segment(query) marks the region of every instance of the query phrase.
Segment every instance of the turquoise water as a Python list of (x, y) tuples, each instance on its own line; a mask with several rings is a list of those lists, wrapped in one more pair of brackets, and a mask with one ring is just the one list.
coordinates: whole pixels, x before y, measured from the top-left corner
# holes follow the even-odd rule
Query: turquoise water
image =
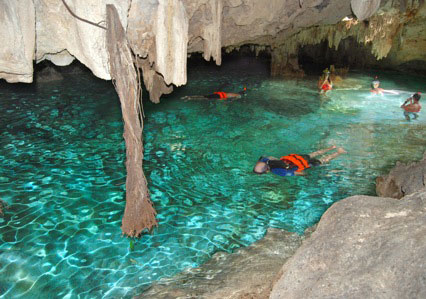
[[(217, 251), (231, 252), (236, 248), (249, 245), (263, 237), (269, 226), (300, 233), (317, 222), (325, 210), (334, 202), (355, 194), (375, 195), (374, 178), (389, 171), (397, 160), (408, 162), (420, 159), (425, 149), (426, 116), (423, 110), (418, 120), (406, 122), (399, 106), (414, 91), (424, 91), (426, 78), (394, 73), (351, 72), (345, 81), (325, 98), (317, 95), (315, 77), (293, 80), (273, 80), (268, 77), (268, 69), (262, 61), (248, 58), (230, 61), (220, 68), (204, 63), (191, 65), (188, 85), (178, 89), (157, 105), (145, 101), (145, 155), (144, 168), (153, 201), (158, 214), (159, 226), (154, 233), (135, 241), (133, 251), (128, 239), (121, 237), (120, 225), (125, 202), (125, 151), (119, 102), (111, 83), (95, 79), (86, 73), (48, 84), (16, 85), (1, 83), (0, 140), (0, 196), (9, 206), (0, 222), (0, 298), (107, 298), (128, 297), (140, 293), (156, 280), (173, 275), (189, 267), (198, 267)], [(281, 156), (290, 153), (308, 153), (334, 144), (345, 147), (348, 153), (323, 166), (307, 170), (307, 176), (284, 178), (270, 174), (259, 176), (250, 171), (260, 155)], [(219, 88), (229, 91), (239, 91), (246, 85), (249, 93), (241, 99), (229, 102), (206, 100), (181, 101), (181, 95), (207, 94)], [(379, 74), (384, 89), (402, 90), (400, 95), (372, 96), (368, 89), (372, 77)]]

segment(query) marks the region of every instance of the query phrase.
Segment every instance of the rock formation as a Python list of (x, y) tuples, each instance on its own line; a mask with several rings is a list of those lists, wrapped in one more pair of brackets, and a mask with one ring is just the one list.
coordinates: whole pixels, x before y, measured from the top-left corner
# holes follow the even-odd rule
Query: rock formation
[(33, 72), (33, 62), (35, 50), (35, 11), (33, 1), (29, 0), (18, 1), (10, 0), (5, 0), (0, 2), (0, 66), (0, 77), (10, 82), (24, 82), (28, 83), (32, 82)]
[(416, 162), (408, 164), (397, 162), (395, 167), (390, 172), (388, 175), (379, 176), (376, 180), (376, 192), (378, 196), (385, 197), (390, 197), (399, 199), (407, 195), (409, 195), (419, 190), (426, 188), (426, 152), (423, 158), (420, 162)]
[[(272, 55), (272, 71), (275, 65), (281, 65), (282, 69), (292, 69), (295, 64), (294, 60), (289, 66), (282, 65), (282, 61), (286, 61), (286, 55), (290, 58), (296, 56), (300, 48), (307, 45), (315, 45), (326, 41), (329, 48), (338, 49), (340, 44), (348, 41), (355, 41), (357, 45), (364, 45), (363, 52), (352, 44), (343, 48), (340, 55), (360, 57), (365, 60), (368, 53), (373, 54), (374, 61), (366, 61), (365, 65), (373, 65), (377, 67), (382, 64), (395, 69), (402, 65), (411, 61), (423, 62), (416, 67), (420, 70), (426, 63), (426, 52), (419, 50), (426, 48), (426, 35), (424, 34), (426, 17), (426, 5), (421, 1), (415, 1), (402, 12), (396, 3), (389, 1), (381, 7), (379, 11), (364, 22), (352, 17), (346, 18), (336, 23), (319, 26), (312, 26), (301, 30), (289, 36), (285, 34), (276, 38), (273, 50), (281, 52), (277, 55)], [(377, 62), (384, 58), (388, 58), (383, 62)]]
[(387, 197), (355, 196), (344, 199), (334, 204), (325, 212), (317, 226), (316, 230), (284, 265), (282, 269), (282, 275), (273, 288), (270, 298), (422, 298), (426, 297), (426, 190), (424, 183), (426, 164), (425, 156), (422, 161), (408, 165), (398, 164), (382, 181), (383, 187), (377, 187), (385, 193), (399, 198), (400, 194), (393, 189), (389, 191), (384, 188), (390, 185), (397, 188), (405, 196), (400, 200)]
[(370, 17), (375, 13), (376, 13), (380, 5), (381, 0), (352, 0), (351, 3), (351, 7), (353, 12), (357, 18), (358, 20), (362, 21)]
[(148, 290), (136, 298), (140, 299), (147, 298), (202, 298), (206, 299), (243, 298), (254, 298), (259, 299), (268, 298), (274, 281), (282, 265), (299, 247), (302, 241), (310, 234), (311, 230), (304, 236), (277, 229), (270, 228), (264, 238), (248, 247), (238, 249), (233, 253), (218, 252), (208, 261), (199, 268), (189, 269), (170, 279), (165, 278), (156, 283)]
[(64, 79), (63, 75), (54, 68), (56, 67), (50, 66), (46, 66), (38, 73), (35, 75), (37, 82), (45, 82), (43, 83), (55, 81), (62, 80)]
[[(133, 51), (142, 61), (138, 64), (143, 70), (144, 81), (153, 101), (158, 102), (162, 93), (171, 93), (172, 87), (186, 84), (186, 60), (189, 53), (201, 52), (206, 60), (213, 59), (220, 66), (222, 49), (230, 50), (245, 45), (253, 45), (256, 50), (268, 48), (272, 50), (272, 72), (277, 75), (288, 73), (300, 72), (298, 65), (298, 49), (304, 45), (312, 45), (327, 40), (330, 47), (337, 48), (342, 40), (352, 37), (360, 44), (371, 44), (370, 49), (377, 59), (390, 56), (393, 67), (414, 61), (421, 61), (426, 65), (424, 25), (426, 16), (424, 1), (420, 0), (406, 1), (352, 0), (306, 0), (302, 1), (284, 0), (259, 1), (255, 0), (203, 0), (193, 1), (171, 0), (130, 0), (124, 1), (64, 0), (77, 15), (105, 27), (105, 7), (108, 2), (116, 7)], [(76, 19), (67, 10), (62, 1), (46, 0), (26, 0), (20, 1), (4, 0), (0, 5), (0, 27), (3, 33), (1, 37), (0, 76), (10, 82), (32, 82), (33, 61), (51, 60), (55, 65), (69, 65), (75, 58), (85, 65), (98, 77), (109, 80), (108, 57), (106, 49), (104, 30)], [(346, 15), (352, 18), (350, 22), (341, 22)]]
[[(189, 270), (169, 279), (164, 279), (156, 283), (152, 287), (137, 298), (169, 298), (173, 297), (221, 299), (226, 298), (242, 299), (251, 298), (261, 299), (272, 298), (424, 298), (426, 294), (426, 189), (415, 183), (410, 192), (402, 200), (369, 196), (353, 196), (333, 204), (322, 217), (318, 225), (307, 230), (304, 237), (276, 229), (269, 229), (265, 238), (247, 247), (230, 254), (220, 252), (199, 268)], [(423, 178), (426, 161), (424, 157), (422, 161), (408, 165), (399, 164), (390, 172), (389, 176), (396, 173), (408, 176), (416, 182)], [(281, 261), (285, 266), (278, 266)]]
[(354, 196), (336, 203), (323, 215), (317, 229), (307, 241), (300, 247), (296, 253), (283, 267), (283, 274), (271, 292), (270, 299), (284, 298), (424, 298), (426, 294), (426, 191), (420, 191), (407, 196), (402, 200), (364, 196)]

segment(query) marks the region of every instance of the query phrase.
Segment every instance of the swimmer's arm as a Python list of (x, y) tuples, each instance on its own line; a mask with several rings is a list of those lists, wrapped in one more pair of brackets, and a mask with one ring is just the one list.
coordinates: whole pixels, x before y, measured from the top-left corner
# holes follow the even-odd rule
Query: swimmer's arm
[(302, 171), (300, 172), (295, 172), (295, 175), (298, 176), (305, 176), (306, 174), (306, 173)]
[(383, 93), (386, 93), (398, 95), (400, 94), (396, 91), (392, 90), (382, 90)]
[(412, 104), (411, 103), (412, 98), (407, 98), (409, 99), (406, 99), (402, 105), (399, 107), (403, 108), (408, 106)]

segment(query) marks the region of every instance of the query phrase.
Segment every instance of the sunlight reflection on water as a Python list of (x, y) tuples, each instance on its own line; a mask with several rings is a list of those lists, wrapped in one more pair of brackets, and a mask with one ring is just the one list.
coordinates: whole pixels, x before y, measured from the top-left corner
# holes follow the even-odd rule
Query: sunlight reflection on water
[[(333, 202), (355, 194), (374, 194), (374, 178), (388, 171), (397, 159), (406, 162), (419, 159), (425, 149), (425, 130), (426, 118), (421, 112), (419, 120), (409, 123), (404, 120), (400, 106), (414, 88), (421, 89), (426, 79), (390, 73), (380, 74), (383, 88), (408, 91), (398, 96), (372, 96), (368, 90), (372, 75), (360, 72), (349, 73), (349, 86), (331, 91), (328, 98), (318, 97), (315, 78), (282, 81), (269, 79), (264, 63), (251, 59), (244, 59), (224, 66), (218, 72), (216, 67), (200, 65), (189, 72), (189, 84), (164, 99), (157, 105), (145, 103), (145, 157), (144, 166), (153, 202), (158, 213), (159, 227), (154, 233), (135, 241), (134, 250), (130, 249), (129, 240), (121, 237), (120, 224), (124, 208), (125, 178), (125, 155), (120, 106), (112, 85), (86, 76), (32, 88), (3, 85), (0, 94), (2, 104), (0, 156), (3, 162), (0, 172), (0, 198), (9, 204), (5, 219), (0, 222), (1, 237), (0, 254), (0, 298), (39, 296), (98, 298), (126, 297), (139, 293), (152, 282), (177, 273), (188, 267), (196, 267), (205, 262), (217, 251), (231, 252), (241, 246), (247, 246), (263, 237), (269, 226), (300, 233), (318, 221), (323, 213)], [(283, 178), (271, 174), (260, 176), (251, 173), (253, 165), (260, 155), (281, 156), (288, 153), (308, 153), (333, 144), (344, 147), (349, 153), (326, 165), (308, 170), (308, 177)], [(181, 101), (180, 96), (195, 94), (208, 94), (220, 88), (230, 92), (240, 91), (246, 85), (248, 94), (237, 101)], [(66, 96), (69, 105), (62, 105)]]

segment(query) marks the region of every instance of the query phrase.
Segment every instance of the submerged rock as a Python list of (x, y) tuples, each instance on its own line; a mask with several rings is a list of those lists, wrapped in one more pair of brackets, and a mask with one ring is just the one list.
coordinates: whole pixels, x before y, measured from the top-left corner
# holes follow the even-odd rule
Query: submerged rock
[[(277, 229), (269, 229), (267, 235), (261, 240), (248, 247), (242, 248), (231, 254), (220, 252), (216, 253), (210, 260), (198, 268), (188, 270), (180, 274), (169, 279), (163, 279), (154, 285), (148, 290), (137, 298), (206, 298), (212, 299), (237, 298), (268, 298), (272, 284), (275, 280), (283, 263), (292, 255), (300, 245), (305, 236), (301, 236), (296, 234)], [(311, 231), (306, 233), (309, 235)]]
[(56, 68), (49, 66), (48, 66), (44, 68), (36, 75), (36, 78), (37, 82), (48, 82), (60, 80), (63, 80), (64, 78), (61, 73), (54, 69)]
[(401, 200), (366, 196), (353, 196), (336, 203), (323, 215), (316, 230), (287, 262), (283, 267), (283, 274), (273, 288), (270, 298), (382, 298), (426, 298), (426, 190), (422, 190), (405, 197)]

